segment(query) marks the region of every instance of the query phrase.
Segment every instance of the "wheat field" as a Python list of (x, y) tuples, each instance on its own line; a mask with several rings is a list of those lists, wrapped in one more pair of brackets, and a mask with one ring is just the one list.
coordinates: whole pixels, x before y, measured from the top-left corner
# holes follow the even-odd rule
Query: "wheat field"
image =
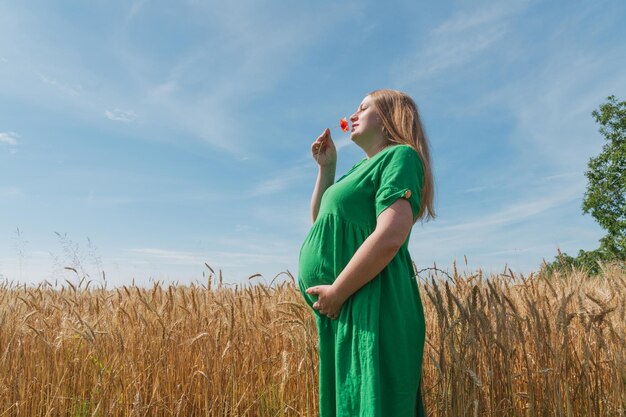
[[(0, 286), (0, 416), (317, 416), (317, 340), (314, 316), (302, 300), (294, 277), (287, 270), (278, 282), (260, 283), (257, 274), (245, 285), (222, 285), (221, 270), (218, 277), (210, 273), (205, 284), (163, 286), (158, 282), (148, 289), (132, 285), (112, 289), (98, 288), (85, 278), (59, 286), (45, 282), (35, 287), (5, 283)], [(602, 276), (592, 278), (576, 272), (548, 277), (539, 272), (524, 276), (507, 271), (501, 274), (459, 273), (455, 265), (454, 272), (441, 274), (436, 267), (417, 274), (428, 326), (423, 367), (423, 389), (429, 416), (624, 416), (626, 412), (626, 274), (622, 266), (606, 267)]]

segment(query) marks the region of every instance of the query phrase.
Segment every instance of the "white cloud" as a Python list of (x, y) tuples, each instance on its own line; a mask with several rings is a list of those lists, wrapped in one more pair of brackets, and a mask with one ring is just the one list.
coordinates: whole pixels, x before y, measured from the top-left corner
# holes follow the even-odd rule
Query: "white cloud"
[(580, 175), (579, 174), (578, 172), (564, 172), (562, 173), (555, 174), (553, 175), (549, 175), (544, 177), (544, 180), (556, 180), (572, 178)]
[(88, 204), (98, 206), (115, 206), (128, 204), (135, 203), (139, 201), (139, 199), (135, 197), (107, 196), (101, 195), (91, 190), (85, 199), (85, 202)]
[[(310, 197), (302, 199), (281, 198), (280, 203), (272, 202), (265, 205), (255, 205), (250, 211), (250, 218), (258, 228), (262, 227), (266, 230), (281, 230), (283, 236), (288, 234), (292, 236), (297, 235), (302, 238), (312, 225), (310, 210)], [(305, 187), (312, 192), (314, 185), (310, 183)]]
[[(507, 126), (506, 133), (496, 139), (506, 142), (506, 154), (492, 156), (508, 161), (506, 167), (498, 166), (499, 172), (487, 172), (484, 179), (477, 178), (478, 187), (459, 188), (465, 193), (475, 193), (485, 190), (483, 208), (470, 210), (478, 204), (465, 202), (463, 207), (471, 209), (454, 212), (449, 206), (440, 211), (440, 218), (414, 232), (411, 247), (416, 257), (428, 264), (430, 256), (444, 262), (469, 254), (491, 267), (511, 261), (527, 272), (539, 266), (541, 258), (552, 259), (558, 246), (564, 251), (575, 253), (580, 249), (593, 249), (604, 232), (588, 216), (582, 216), (580, 206), (585, 187), (584, 173), (588, 159), (599, 151), (602, 141), (590, 113), (611, 93), (626, 90), (626, 72), (618, 70), (626, 64), (624, 43), (606, 40), (603, 30), (619, 24), (605, 16), (597, 18), (598, 5), (590, 5), (558, 20), (558, 25), (548, 25), (541, 34), (522, 34), (510, 30), (507, 20), (523, 10), (519, 8), (503, 17), (504, 23), (497, 21), (498, 11), (452, 18), (433, 32), (431, 40), (443, 39), (442, 52), (431, 56), (441, 58), (441, 71), (430, 74), (424, 70), (419, 76), (463, 77), (476, 59), (471, 53), (463, 57), (464, 65), (444, 59), (446, 41), (458, 46), (480, 34), (499, 28), (503, 33), (489, 48), (487, 59), (492, 59), (494, 55), (511, 53), (511, 44), (520, 62), (533, 62), (526, 70), (511, 69), (512, 75), (500, 85), (496, 79), (489, 89), (477, 91), (475, 96), (459, 107), (463, 117), (476, 117), (476, 123), (483, 123), (484, 117), (491, 117)], [(499, 209), (493, 209), (492, 198), (498, 193), (513, 202)], [(530, 43), (524, 37), (542, 36), (541, 46), (536, 42)], [(484, 76), (478, 74), (471, 79), (479, 84), (485, 82)], [(579, 27), (587, 27), (588, 36), (579, 35)], [(493, 20), (493, 28), (476, 30)]]
[(127, 25), (135, 18), (135, 16), (139, 14), (144, 6), (148, 1), (149, 0), (138, 0), (133, 2), (132, 3), (132, 4), (125, 21)]
[(235, 231), (237, 232), (241, 232), (245, 231), (250, 230), (250, 226), (249, 225), (241, 224), (236, 224), (235, 227)]
[(14, 146), (17, 145), (17, 138), (19, 138), (19, 134), (18, 136), (15, 132), (0, 132), (0, 143), (3, 143)]
[(397, 61), (391, 67), (392, 78), (401, 86), (406, 86), (427, 78), (445, 76), (448, 69), (460, 67), (479, 57), (485, 51), (497, 45), (509, 31), (507, 19), (524, 11), (529, 5), (531, 1), (517, 1), (500, 3), (479, 7), (474, 10), (459, 12), (439, 25), (428, 34), (420, 47), (416, 47), (416, 52)]
[(489, 212), (482, 216), (455, 224), (441, 227), (435, 227), (437, 233), (480, 232), (485, 233), (489, 227), (495, 226), (502, 227), (517, 222), (527, 220), (544, 212), (580, 198), (582, 191), (580, 186), (570, 187), (559, 192), (537, 197), (529, 201), (525, 199), (516, 202), (497, 211)]
[(465, 193), (474, 193), (484, 191), (490, 188), (487, 186), (475, 186), (477, 187), (473, 187), (465, 189), (460, 192)]
[(119, 121), (127, 123), (131, 122), (135, 120), (137, 116), (133, 110), (125, 111), (118, 109), (111, 111), (109, 110), (105, 111), (105, 114), (108, 119), (115, 121)]
[[(161, 24), (166, 17), (148, 13), (149, 1), (137, 0), (123, 8), (126, 19), (111, 22), (109, 33), (94, 32), (92, 40), (98, 44), (98, 58), (109, 63), (109, 68), (88, 65), (92, 51), (79, 49), (82, 43), (52, 42), (47, 35), (54, 28), (49, 19), (31, 8), (1, 6), (0, 24), (5, 39), (11, 39), (10, 43), (0, 41), (0, 47), (23, 57), (14, 68), (10, 94), (20, 98), (36, 99), (42, 105), (80, 117), (90, 118), (94, 114), (104, 114), (110, 120), (129, 122), (138, 118), (131, 110), (113, 110), (116, 103), (130, 103), (141, 115), (141, 129), (164, 130), (182, 130), (185, 140), (200, 140), (241, 158), (259, 150), (255, 127), (242, 116), (254, 100), (273, 91), (282, 78), (308, 53), (309, 47), (328, 35), (329, 30), (345, 23), (345, 16), (361, 6), (354, 0), (326, 6), (271, 7), (251, 0), (240, 2), (183, 2), (167, 24), (174, 25), (182, 33), (194, 34), (190, 42), (174, 37), (171, 42), (182, 42), (166, 55), (153, 53), (156, 48), (147, 47), (134, 26), (138, 17), (146, 17), (141, 25)], [(33, 88), (33, 75), (45, 84), (67, 93), (66, 106), (58, 106), (59, 97), (50, 94), (50, 89)], [(29, 29), (25, 32), (16, 22), (23, 22)], [(64, 17), (56, 16), (56, 24), (64, 23)], [(21, 51), (29, 51), (27, 59)]]
[[(282, 192), (298, 184), (301, 184), (308, 180), (315, 181), (316, 175), (316, 167), (309, 150), (306, 154), (292, 162), (295, 165), (273, 172), (272, 177), (260, 181), (255, 185), (249, 195), (251, 197), (255, 197)], [(346, 147), (355, 146), (348, 135), (342, 135), (338, 140), (334, 140), (337, 152)], [(312, 186), (308, 181), (305, 186), (312, 189)], [(339, 171), (337, 177), (343, 174)], [(364, 153), (361, 157), (365, 157)]]
[(258, 184), (250, 195), (255, 197), (262, 195), (273, 194), (281, 192), (289, 187), (294, 182), (293, 178), (285, 177), (280, 177), (266, 180)]
[(349, 136), (344, 136), (335, 141), (335, 147), (337, 151), (338, 151), (346, 147), (353, 145), (353, 143)]
[[(211, 28), (204, 39), (197, 40), (197, 45), (172, 64), (168, 76), (147, 89), (147, 99), (163, 117), (186, 127), (202, 139), (214, 145), (243, 157), (258, 144), (253, 127), (240, 117), (241, 109), (256, 98), (272, 91), (282, 78), (289, 73), (289, 68), (298, 62), (297, 58), (306, 54), (307, 49), (335, 25), (343, 23), (343, 13), (357, 7), (354, 1), (331, 7), (340, 9), (328, 14), (328, 8), (312, 9), (305, 7), (301, 10), (291, 8), (287, 16), (281, 8), (266, 9), (266, 5), (253, 1), (236, 2), (194, 3), (188, 12), (205, 17)], [(132, 66), (140, 51), (125, 51)], [(202, 85), (202, 90), (195, 89), (192, 85)]]
[(43, 83), (54, 87), (67, 94), (74, 96), (79, 96), (82, 89), (82, 86), (79, 84), (72, 86), (58, 81), (42, 74), (39, 74), (40, 79)]
[(167, 97), (171, 95), (177, 91), (178, 87), (178, 83), (174, 80), (170, 80), (170, 81), (159, 84), (153, 86), (148, 88), (148, 95), (155, 98), (162, 97)]
[(481, 253), (482, 256), (489, 257), (499, 257), (502, 255), (516, 255), (522, 253), (526, 253), (536, 251), (554, 251), (554, 245), (550, 244), (543, 245), (524, 247), (516, 247), (512, 249), (498, 250), (499, 251), (487, 252)]
[(133, 249), (129, 249), (129, 252), (139, 255), (144, 255), (150, 258), (157, 259), (160, 261), (168, 263), (185, 264), (193, 263), (194, 264), (201, 264), (206, 258), (200, 253), (177, 251), (159, 249), (155, 248), (137, 248)]
[(19, 187), (13, 186), (7, 186), (9, 187), (4, 187), (0, 188), (0, 196), (5, 197), (13, 197), (18, 196), (23, 194), (21, 189)]
[(443, 71), (453, 67), (458, 67), (476, 57), (483, 51), (489, 48), (502, 38), (506, 32), (503, 28), (495, 27), (482, 32), (460, 39), (441, 39), (432, 43), (429, 47), (419, 53), (419, 57), (412, 57), (408, 67), (414, 69), (406, 72), (404, 83), (409, 83), (434, 75), (441, 75)]
[(263, 251), (246, 252), (240, 251), (217, 251), (195, 252), (170, 250), (166, 250), (157, 248), (137, 248), (128, 250), (131, 254), (139, 256), (139, 260), (143, 260), (147, 262), (153, 262), (165, 264), (186, 265), (195, 265), (202, 266), (205, 262), (212, 266), (223, 268), (230, 268), (251, 267), (254, 265), (270, 265), (283, 264), (293, 261), (292, 257), (284, 255), (268, 252), (267, 249)]
[[(448, 35), (454, 33), (459, 33), (482, 28), (500, 22), (507, 17), (514, 15), (522, 11), (528, 7), (532, 1), (526, 0), (520, 1), (499, 1), (481, 8), (472, 9), (468, 11), (464, 10), (459, 12), (439, 25), (436, 29), (433, 30), (433, 35)], [(474, 2), (471, 7), (475, 7)]]
[[(476, 109), (495, 108), (507, 110), (513, 120), (513, 134), (507, 139), (516, 149), (519, 159), (532, 163), (548, 164), (552, 175), (565, 172), (584, 172), (589, 158), (599, 152), (603, 143), (597, 131), (598, 127), (590, 113), (611, 93), (626, 90), (626, 72), (611, 69), (626, 65), (626, 59), (621, 58), (616, 61), (616, 57), (626, 56), (626, 48), (622, 45), (604, 48), (581, 48), (577, 45), (561, 46), (562, 41), (558, 36), (553, 41), (553, 51), (535, 71), (514, 81), (476, 101)], [(559, 36), (568, 37), (568, 32)]]
[(569, 252), (584, 248), (591, 248), (602, 233), (588, 217), (563, 215), (577, 211), (584, 188), (580, 180), (569, 184), (563, 179), (557, 184), (545, 185), (539, 192), (531, 187), (517, 194), (516, 199), (499, 208), (491, 204), (485, 204), (475, 212), (461, 212), (453, 222), (446, 219), (455, 218), (455, 213), (440, 213), (440, 219), (414, 227), (411, 237), (410, 250), (418, 264), (432, 264), (433, 260), (442, 265), (451, 265), (453, 258), (461, 259), (464, 254), (473, 261), (472, 268), (485, 267), (495, 270), (504, 266), (505, 261), (510, 265), (526, 272), (537, 269), (542, 258), (552, 259), (558, 247)]
[(294, 185), (310, 177), (310, 166), (297, 165), (292, 167), (275, 172), (272, 178), (266, 179), (261, 181), (254, 186), (252, 191), (249, 194), (250, 197), (256, 197), (264, 195), (279, 193), (288, 189)]

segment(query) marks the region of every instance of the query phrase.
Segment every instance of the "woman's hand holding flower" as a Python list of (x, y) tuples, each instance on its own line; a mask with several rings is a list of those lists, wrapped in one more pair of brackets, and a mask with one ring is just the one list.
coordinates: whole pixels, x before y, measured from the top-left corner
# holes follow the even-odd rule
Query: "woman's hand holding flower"
[(312, 145), (311, 149), (314, 157), (317, 163), (321, 166), (335, 166), (337, 159), (336, 147), (331, 137), (330, 129), (326, 128), (324, 131), (316, 140)]
[[(335, 146), (330, 133), (330, 129), (326, 128), (324, 131), (316, 140), (312, 145), (312, 152), (317, 163), (321, 166), (335, 166), (337, 157)], [(340, 127), (343, 132), (347, 132), (350, 130), (348, 121), (345, 117), (340, 119)]]

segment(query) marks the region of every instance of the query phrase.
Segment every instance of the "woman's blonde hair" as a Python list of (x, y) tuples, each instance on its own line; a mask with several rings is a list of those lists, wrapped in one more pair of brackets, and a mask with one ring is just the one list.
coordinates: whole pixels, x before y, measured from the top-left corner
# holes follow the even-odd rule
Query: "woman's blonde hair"
[(428, 221), (436, 217), (434, 210), (434, 181), (431, 167), (429, 143), (421, 122), (417, 106), (411, 97), (400, 91), (388, 89), (379, 89), (368, 94), (372, 99), (374, 108), (381, 118), (383, 133), (388, 141), (399, 144), (407, 144), (414, 148), (420, 156), (423, 165), (424, 181), (421, 191), (420, 202), (420, 211), (416, 219), (424, 218)]

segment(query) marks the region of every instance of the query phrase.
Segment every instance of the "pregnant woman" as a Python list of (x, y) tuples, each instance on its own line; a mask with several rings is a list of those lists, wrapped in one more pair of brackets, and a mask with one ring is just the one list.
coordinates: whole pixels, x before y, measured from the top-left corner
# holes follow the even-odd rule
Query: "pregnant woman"
[(337, 151), (327, 128), (312, 145), (312, 152), (319, 169), (311, 204), (313, 225), (300, 248), (298, 280), (302, 295), (316, 316), (320, 355), (319, 373), (320, 417), (395, 417), (426, 416), (421, 390), (422, 359), (425, 337), (424, 313), (408, 245), (412, 226), (419, 219), (434, 219), (433, 185), (428, 144), (415, 103), (407, 94), (393, 90), (376, 90), (366, 96), (350, 119), (352, 123), (351, 140), (364, 150), (366, 156), (335, 182)]

